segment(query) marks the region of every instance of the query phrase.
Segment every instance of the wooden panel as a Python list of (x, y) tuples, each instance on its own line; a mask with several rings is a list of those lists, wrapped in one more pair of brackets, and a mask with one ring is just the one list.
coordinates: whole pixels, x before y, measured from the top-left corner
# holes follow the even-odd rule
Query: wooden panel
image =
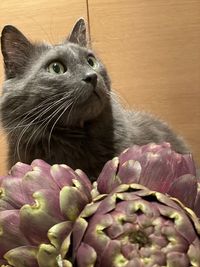
[[(26, 0), (0, 0), (0, 24), (1, 30), (4, 25), (9, 24), (15, 25), (17, 27), (28, 37), (32, 40), (45, 40), (54, 43), (61, 40), (65, 38), (71, 29), (71, 28), (74, 23), (79, 17), (83, 17), (87, 18), (87, 9), (85, 0), (76, 0), (78, 1), (68, 0), (69, 1), (63, 0), (56, 1), (48, 0)], [(5, 174), (6, 172), (6, 149), (5, 136), (1, 130), (0, 135), (0, 148), (1, 152), (0, 159), (0, 175)], [(2, 58), (0, 55), (0, 81), (2, 84), (3, 76), (3, 69)]]
[(179, 1), (171, 0), (128, 0), (124, 1), (120, 0), (112, 0), (108, 1), (104, 0), (89, 0), (89, 6), (91, 34), (93, 46), (106, 64), (110, 72), (113, 83), (113, 88), (118, 91), (130, 106), (149, 111), (169, 122), (176, 132), (181, 133), (186, 139), (190, 145), (197, 159), (200, 164), (200, 144), (199, 140), (200, 126), (200, 107), (199, 103), (200, 95), (200, 0), (183, 0)]

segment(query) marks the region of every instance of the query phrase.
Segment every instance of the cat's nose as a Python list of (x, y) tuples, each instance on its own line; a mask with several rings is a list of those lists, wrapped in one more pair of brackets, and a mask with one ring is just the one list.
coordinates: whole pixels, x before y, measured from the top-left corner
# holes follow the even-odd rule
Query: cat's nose
[(97, 81), (97, 74), (94, 72), (90, 73), (87, 73), (83, 79), (83, 81), (86, 81), (84, 82), (89, 83), (93, 85), (93, 87), (96, 87)]

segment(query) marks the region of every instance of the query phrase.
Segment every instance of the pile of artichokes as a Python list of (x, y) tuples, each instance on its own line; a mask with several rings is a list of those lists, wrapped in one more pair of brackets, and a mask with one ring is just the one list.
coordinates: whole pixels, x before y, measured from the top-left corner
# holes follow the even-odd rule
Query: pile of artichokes
[(196, 174), (195, 166), (191, 154), (181, 155), (172, 151), (168, 142), (160, 145), (151, 144), (129, 148), (117, 157), (106, 163), (97, 181), (92, 184), (86, 175), (80, 170), (73, 170), (64, 164), (51, 166), (41, 160), (34, 160), (30, 166), (19, 162), (11, 169), (8, 176), (0, 177), (0, 266), (5, 267), (165, 267), (200, 267), (200, 181)]

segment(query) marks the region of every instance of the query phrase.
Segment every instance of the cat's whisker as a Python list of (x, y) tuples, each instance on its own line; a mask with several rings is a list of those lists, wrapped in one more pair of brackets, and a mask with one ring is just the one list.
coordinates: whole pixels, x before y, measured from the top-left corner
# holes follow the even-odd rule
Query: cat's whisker
[[(54, 110), (53, 113), (52, 113), (43, 120), (42, 124), (39, 124), (35, 131), (34, 131), (30, 137), (28, 143), (27, 142), (27, 146), (28, 144), (34, 135), (35, 139), (36, 139), (36, 138), (39, 134), (39, 130), (44, 130), (42, 129), (47, 127), (45, 126), (48, 126), (49, 123), (54, 116), (54, 114), (56, 115), (59, 110), (60, 112), (60, 110), (62, 106), (60, 108), (60, 106)], [(62, 98), (61, 100), (63, 100)]]
[[(22, 125), (21, 122), (23, 121), (30, 120), (30, 118), (35, 116), (38, 112), (40, 115), (41, 110), (40, 107), (42, 107), (42, 110), (46, 108), (46, 106), (48, 107), (53, 103), (49, 103), (50, 101), (55, 99), (56, 97), (57, 99), (60, 94), (62, 97), (63, 93), (59, 93), (57, 94), (52, 96), (44, 100), (38, 105), (33, 108), (27, 112), (24, 113), (17, 117), (8, 124), (3, 127), (7, 130), (11, 129), (15, 129), (19, 127), (24, 127), (28, 125)], [(21, 117), (23, 118), (14, 128), (9, 126), (14, 124), (15, 121), (19, 121), (20, 116)], [(17, 107), (17, 109), (20, 108), (22, 107)], [(15, 112), (16, 112), (16, 110), (12, 111)], [(32, 116), (29, 116), (30, 115)]]
[[(12, 134), (12, 132), (16, 131), (14, 130), (19, 130), (20, 128), (24, 128), (30, 125), (30, 118), (26, 118), (28, 119), (22, 119), (16, 126), (7, 128), (4, 127), (7, 131), (8, 134)], [(35, 122), (31, 121), (32, 125), (37, 124), (37, 123), (42, 121), (45, 119), (41, 119), (40, 121)], [(37, 113), (41, 114), (41, 111), (40, 111)], [(40, 115), (38, 116), (37, 117), (37, 118), (41, 116)], [(35, 116), (37, 114), (36, 112)], [(45, 106), (44, 108), (46, 108)], [(29, 123), (28, 121), (29, 119)], [(48, 108), (48, 105), (47, 106)]]
[(125, 107), (127, 110), (127, 108), (130, 109), (130, 106), (127, 100), (126, 100), (121, 96), (120, 95), (118, 92), (114, 91), (110, 91), (109, 94), (112, 99), (115, 103), (119, 105), (119, 103), (123, 106), (121, 107)]
[[(37, 119), (44, 115), (57, 105), (62, 101), (63, 101), (63, 98), (60, 99), (56, 101), (56, 102), (49, 106), (48, 104), (48, 107), (41, 113), (40, 111), (39, 115), (34, 118), (34, 120), (30, 121), (30, 123), (22, 130), (18, 139), (17, 146), (17, 154), (20, 159), (21, 159), (20, 154), (19, 156), (20, 147), (20, 143), (24, 135), (27, 131), (34, 123), (35, 121), (36, 126), (38, 125), (38, 123)], [(43, 121), (43, 123), (47, 121), (48, 119), (52, 117), (52, 114), (48, 115), (50, 116), (44, 118)], [(36, 129), (37, 131), (38, 127), (36, 127)], [(30, 138), (29, 139), (30, 141)]]
[(73, 106), (73, 101), (67, 105), (62, 112), (58, 117), (54, 123), (50, 131), (48, 141), (48, 149), (50, 155), (50, 142), (52, 133), (54, 128), (56, 124), (63, 115), (72, 104)]
[[(36, 113), (35, 113), (34, 118), (35, 119), (30, 121), (30, 119), (32, 116), (26, 118), (27, 121), (29, 119), (29, 123), (25, 125), (21, 122), (23, 122), (23, 120), (20, 121), (17, 126), (13, 128), (10, 132), (11, 136), (13, 131), (14, 134), (16, 132), (14, 132), (17, 128), (18, 130), (21, 126), (23, 128), (21, 133), (23, 137), (24, 132), (26, 132), (26, 131), (29, 127), (33, 125), (37, 125), (39, 123), (47, 120), (51, 115), (51, 114), (47, 117), (43, 118), (45, 119), (37, 120), (42, 116), (43, 116), (58, 104), (59, 104), (59, 102), (63, 99), (60, 99), (58, 100), (54, 103), (49, 103), (47, 104), (41, 109)], [(40, 114), (37, 116), (35, 118), (35, 115), (38, 113)], [(50, 104), (50, 106), (48, 105)]]
[[(38, 137), (36, 136), (40, 135), (40, 132), (43, 131), (43, 136), (45, 132), (46, 134), (46, 130), (51, 120), (66, 106), (66, 102), (65, 102), (55, 110), (54, 111), (50, 116), (46, 117), (46, 118), (42, 124), (41, 126), (41, 123), (37, 129), (36, 127), (36, 129), (30, 137), (28, 142), (26, 146), (26, 151), (27, 149), (27, 147), (31, 140), (33, 144), (34, 142), (34, 140)], [(66, 101), (67, 97), (61, 99), (62, 101)], [(34, 137), (33, 141), (32, 138), (32, 137)], [(47, 122), (47, 123), (44, 122), (48, 121)]]
[(74, 100), (68, 115), (67, 118), (67, 125), (70, 121), (70, 117), (73, 111), (76, 106), (76, 104), (80, 96), (79, 94), (78, 96), (76, 96)]
[[(18, 123), (18, 125), (12, 129), (9, 133), (11, 136), (12, 139), (12, 135), (16, 135), (16, 130), (20, 131), (19, 130), (20, 126), (22, 128), (22, 132), (21, 130), (19, 136), (17, 139), (17, 150), (19, 150), (19, 146), (22, 138), (29, 128), (30, 127), (34, 125), (34, 126), (38, 124), (38, 123), (42, 121), (41, 120), (37, 121), (36, 120), (41, 116), (41, 111), (38, 116), (36, 116), (34, 120), (30, 121), (29, 123), (25, 125), (21, 122), (23, 122), (23, 120)], [(42, 112), (43, 113), (45, 114), (45, 111)], [(46, 110), (50, 108), (48, 106), (48, 108)], [(45, 119), (47, 118), (43, 119), (43, 120), (47, 120)], [(19, 155), (18, 151), (17, 154), (18, 155)], [(21, 123), (23, 124), (20, 124)]]
[[(54, 106), (61, 103), (59, 102), (65, 102), (60, 105), (62, 106), (60, 106), (53, 111), (53, 113), (52, 113), (43, 120), (42, 124), (39, 124), (33, 132), (29, 138), (28, 142), (26, 143), (25, 154), (26, 156), (27, 149), (30, 142), (34, 143), (34, 140), (36, 140), (37, 136), (39, 136), (41, 131), (43, 131), (45, 132), (47, 127), (52, 119), (65, 107), (66, 103), (67, 96), (65, 97), (64, 97), (55, 103), (54, 102)], [(48, 112), (52, 107), (49, 107), (49, 110), (46, 111)], [(34, 136), (34, 139), (33, 138)]]
[(117, 100), (118, 98), (117, 94), (115, 94), (110, 91), (106, 91), (106, 93), (107, 97), (111, 98), (115, 103), (119, 100)]

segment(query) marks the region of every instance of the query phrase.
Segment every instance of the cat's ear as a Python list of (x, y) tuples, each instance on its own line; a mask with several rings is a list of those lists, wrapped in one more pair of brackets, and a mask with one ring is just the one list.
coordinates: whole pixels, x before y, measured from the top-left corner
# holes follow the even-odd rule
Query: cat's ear
[(3, 28), (1, 36), (1, 49), (3, 56), (5, 68), (5, 73), (7, 78), (12, 78), (23, 72), (23, 71), (30, 56), (31, 51), (33, 48), (33, 46), (28, 40), (18, 29), (13, 26), (9, 25), (8, 25)]
[(67, 40), (73, 43), (79, 44), (81, 46), (85, 47), (87, 46), (87, 42), (86, 25), (85, 20), (82, 18), (80, 18), (75, 24), (70, 35), (69, 36)]

